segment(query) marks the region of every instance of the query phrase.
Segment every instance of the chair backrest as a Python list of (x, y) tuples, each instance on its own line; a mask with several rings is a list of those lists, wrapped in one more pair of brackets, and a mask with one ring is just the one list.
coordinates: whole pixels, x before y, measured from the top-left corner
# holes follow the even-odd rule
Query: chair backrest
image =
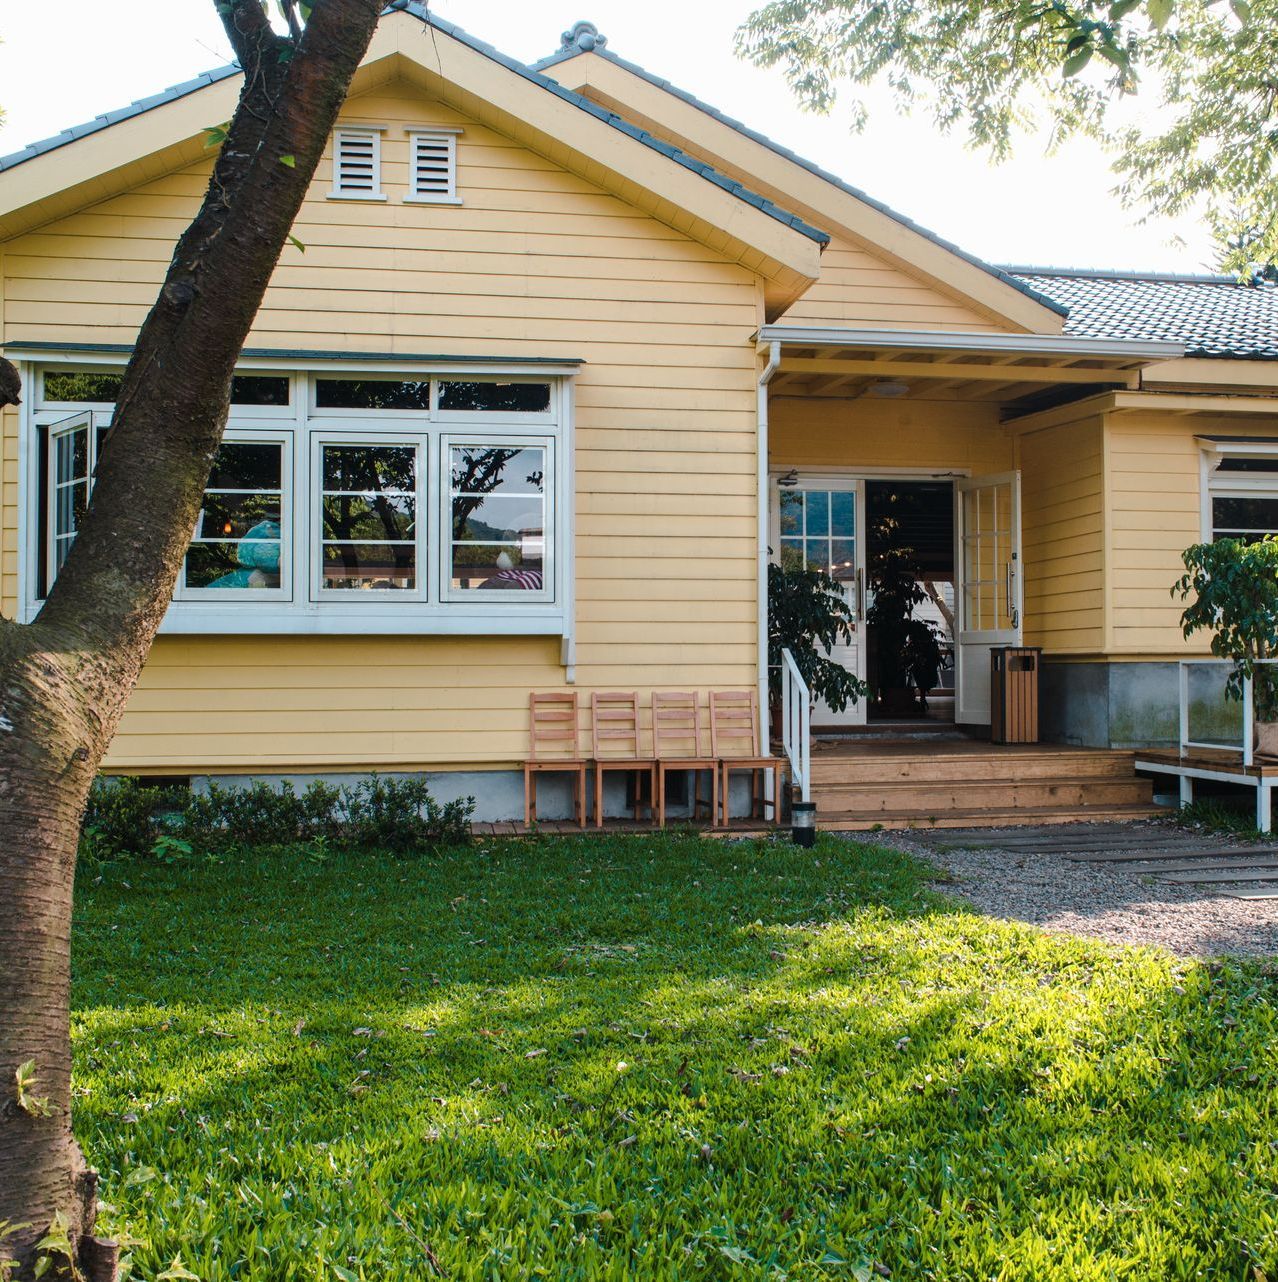
[(592, 754), (595, 759), (636, 759), (642, 757), (639, 705), (637, 692), (596, 692), (591, 693), (591, 730)]
[(530, 693), (530, 760), (563, 759), (579, 759), (578, 696), (577, 691), (572, 692)]
[(753, 689), (728, 691), (712, 691), (709, 696), (710, 708), (711, 752), (717, 758), (735, 756), (758, 757), (760, 753), (757, 694)]
[(659, 759), (698, 758), (702, 756), (700, 707), (697, 694), (693, 692), (664, 691), (652, 693), (652, 719), (654, 752)]

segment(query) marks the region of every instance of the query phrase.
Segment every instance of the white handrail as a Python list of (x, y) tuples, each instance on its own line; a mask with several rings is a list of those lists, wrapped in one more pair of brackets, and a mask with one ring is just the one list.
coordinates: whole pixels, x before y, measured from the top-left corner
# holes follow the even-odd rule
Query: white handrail
[[(1179, 704), (1179, 754), (1183, 759), (1190, 748), (1220, 749), (1227, 746), (1219, 742), (1197, 741), (1190, 738), (1190, 712), (1189, 667), (1194, 666), (1233, 666), (1232, 659), (1212, 659), (1179, 660), (1178, 700)], [(1243, 684), (1241, 750), (1243, 766), (1250, 767), (1254, 762), (1254, 691), (1252, 678), (1246, 677)], [(1278, 659), (1257, 659), (1258, 664), (1278, 664)]]
[(800, 800), (806, 803), (810, 800), (811, 774), (810, 692), (789, 649), (782, 649), (782, 734), (784, 750), (789, 761), (793, 782), (800, 792)]

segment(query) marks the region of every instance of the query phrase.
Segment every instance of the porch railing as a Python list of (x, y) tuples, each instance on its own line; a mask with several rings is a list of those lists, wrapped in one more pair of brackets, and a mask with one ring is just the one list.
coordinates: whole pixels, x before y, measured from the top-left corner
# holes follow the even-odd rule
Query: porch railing
[[(1238, 713), (1239, 726), (1225, 725), (1217, 737), (1196, 739), (1192, 734), (1191, 717), (1195, 696), (1191, 686), (1191, 670), (1201, 668), (1228, 669), (1233, 661), (1225, 659), (1180, 660), (1178, 677), (1179, 754), (1182, 758), (1188, 755), (1190, 749), (1240, 750), (1244, 767), (1250, 767), (1254, 761), (1255, 719), (1254, 684), (1251, 678), (1245, 678), (1243, 697)], [(1199, 697), (1200, 716), (1203, 708), (1217, 716), (1231, 705), (1224, 697), (1223, 684), (1218, 699)], [(1275, 658), (1256, 661), (1267, 664), (1278, 663)]]
[(788, 647), (781, 652), (782, 702), (782, 737), (784, 750), (790, 766), (793, 783), (800, 792), (800, 800), (807, 803), (810, 799), (811, 777), (811, 738), (810, 723), (811, 699), (809, 690)]

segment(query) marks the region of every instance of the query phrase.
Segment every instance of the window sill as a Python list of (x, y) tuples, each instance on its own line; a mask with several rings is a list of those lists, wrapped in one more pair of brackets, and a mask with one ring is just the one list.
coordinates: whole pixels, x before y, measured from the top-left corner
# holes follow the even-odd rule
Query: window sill
[(447, 205), (460, 206), (464, 204), (462, 197), (450, 196), (418, 195), (404, 195), (403, 203)]
[(161, 635), (316, 635), (406, 636), (563, 635), (567, 623), (560, 606), (542, 603), (516, 607), (496, 605), (488, 606), (448, 607), (372, 602), (305, 607), (247, 603), (230, 609), (222, 603), (178, 602), (168, 610), (159, 630)]
[(380, 202), (386, 202), (389, 198), (386, 193), (366, 194), (359, 194), (336, 191), (331, 191), (325, 195), (328, 200), (333, 201)]

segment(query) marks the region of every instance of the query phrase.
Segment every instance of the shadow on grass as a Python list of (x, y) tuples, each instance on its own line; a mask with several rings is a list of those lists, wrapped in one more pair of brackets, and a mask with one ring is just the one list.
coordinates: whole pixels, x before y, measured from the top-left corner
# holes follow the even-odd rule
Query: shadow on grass
[(895, 852), (825, 841), (812, 853), (780, 845), (667, 837), (502, 841), (429, 862), (339, 858), (318, 865), (295, 853), (169, 867), (119, 866), (81, 889), (76, 940), (77, 1132), (104, 1174), (111, 1222), (147, 1242), (133, 1251), (139, 1276), (152, 1277), (178, 1253), (201, 1279), (430, 1277), (435, 1259), (450, 1278), (850, 1278), (877, 1264), (901, 1278), (1242, 1278), (1275, 1262), (1271, 981), (1254, 968), (1197, 968), (1149, 951), (1112, 949), (977, 918), (925, 889), (926, 869)]

